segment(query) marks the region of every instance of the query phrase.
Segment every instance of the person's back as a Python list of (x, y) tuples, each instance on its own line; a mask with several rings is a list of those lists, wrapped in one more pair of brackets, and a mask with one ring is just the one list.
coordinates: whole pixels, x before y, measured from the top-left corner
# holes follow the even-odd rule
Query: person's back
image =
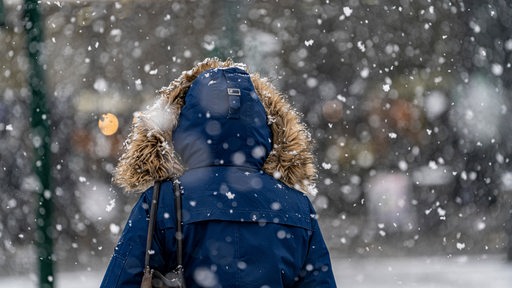
[[(155, 180), (178, 175), (182, 187), (184, 263), (186, 287), (336, 287), (329, 256), (317, 222), (315, 212), (308, 198), (297, 189), (306, 190), (314, 175), (306, 133), (292, 112), (282, 110), (290, 107), (269, 98), (263, 98), (259, 82), (254, 85), (249, 74), (237, 67), (221, 67), (215, 60), (212, 69), (199, 69), (186, 87), (185, 95), (168, 91), (170, 100), (167, 105), (157, 104), (148, 115), (152, 116), (141, 121), (144, 127), (132, 132), (132, 138), (118, 167), (117, 182), (126, 187), (139, 189)], [(142, 196), (132, 212), (105, 276), (102, 287), (139, 287), (143, 272), (148, 209), (154, 191), (150, 187)], [(152, 246), (151, 267), (163, 272), (172, 270), (175, 266), (176, 250), (174, 197), (172, 182), (166, 181), (162, 183), (154, 240)], [(159, 153), (156, 157), (145, 155), (148, 145)], [(179, 111), (179, 118), (160, 114)], [(151, 137), (155, 137), (158, 145), (153, 144)], [(144, 139), (137, 139), (142, 134)]]

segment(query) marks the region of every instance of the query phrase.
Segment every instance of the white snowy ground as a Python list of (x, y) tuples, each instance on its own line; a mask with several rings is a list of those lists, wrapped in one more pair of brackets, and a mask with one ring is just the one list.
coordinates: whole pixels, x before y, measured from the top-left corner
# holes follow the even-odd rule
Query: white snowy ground
[[(512, 263), (505, 262), (505, 256), (459, 256), (451, 258), (441, 257), (387, 258), (361, 258), (345, 259), (335, 258), (333, 261), (338, 287), (347, 288), (372, 288), (376, 287), (383, 288), (400, 287), (431, 288), (453, 288), (457, 287), (472, 288), (482, 287), (495, 288), (512, 288)], [(56, 288), (94, 288), (99, 287), (103, 271), (87, 271), (57, 274)], [(14, 288), (23, 287), (37, 287), (35, 279), (28, 277), (19, 277), (11, 276), (0, 278), (0, 287), (10, 287)]]
[(401, 287), (432, 288), (478, 288), (484, 287), (493, 288), (512, 288), (512, 263), (507, 263), (504, 256), (496, 256), (458, 256), (453, 258), (437, 257), (395, 258), (335, 259), (334, 264), (335, 274), (338, 286), (345, 288), (353, 287), (358, 288), (372, 288), (377, 287), (382, 288)]

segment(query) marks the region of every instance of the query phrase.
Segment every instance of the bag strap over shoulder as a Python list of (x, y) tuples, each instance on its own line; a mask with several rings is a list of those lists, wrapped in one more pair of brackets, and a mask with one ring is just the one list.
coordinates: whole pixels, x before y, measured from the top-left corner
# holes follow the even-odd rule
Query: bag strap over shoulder
[(151, 248), (152, 241), (153, 235), (156, 219), (156, 215), (158, 206), (160, 189), (161, 182), (159, 181), (155, 181), (153, 195), (150, 208), (150, 215), (148, 229), (146, 245), (145, 258), (145, 267), (149, 267), (150, 257), (152, 253)]
[[(182, 267), (183, 263), (183, 239), (182, 216), (182, 209), (181, 192), (182, 194), (180, 183), (177, 179), (173, 179), (174, 194), (176, 217), (176, 230), (175, 237), (177, 241), (177, 257), (176, 259), (178, 267)], [(161, 185), (161, 181), (155, 181), (154, 186), (154, 190), (150, 210), (150, 214), (147, 237), (145, 257), (145, 268), (149, 267), (151, 253), (153, 255), (151, 247), (156, 220), (157, 216), (156, 216), (158, 207), (160, 190)]]
[(182, 201), (181, 197), (182, 192), (180, 183), (178, 179), (173, 179), (173, 183), (175, 200), (176, 222), (176, 230), (175, 237), (177, 241), (177, 266), (182, 268), (183, 264), (183, 238), (182, 215)]

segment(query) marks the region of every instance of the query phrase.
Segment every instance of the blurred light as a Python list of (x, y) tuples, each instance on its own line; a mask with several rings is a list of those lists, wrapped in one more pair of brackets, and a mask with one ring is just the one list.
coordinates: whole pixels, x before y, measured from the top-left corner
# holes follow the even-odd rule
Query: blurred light
[[(446, 185), (450, 183), (454, 180), (454, 173), (452, 168), (448, 166), (439, 165), (434, 162), (430, 162), (428, 166), (422, 166), (415, 170), (412, 175), (414, 181), (416, 185), (423, 186), (431, 186)], [(465, 176), (460, 176), (463, 178)]]
[(462, 138), (476, 142), (480, 142), (485, 145), (494, 139), (500, 137), (500, 132), (499, 128), (503, 120), (503, 116), (500, 112), (505, 103), (504, 96), (500, 89), (496, 88), (488, 79), (478, 76), (474, 76), (470, 78), (470, 84), (463, 90), (456, 92), (455, 105), (451, 112), (451, 117), (450, 121), (457, 127), (457, 131)]
[(335, 100), (332, 100), (325, 102), (322, 107), (322, 110), (324, 118), (331, 123), (339, 121), (342, 117), (343, 116), (343, 112), (342, 107), (343, 109), (343, 104), (341, 101)]
[(109, 136), (114, 134), (118, 131), (119, 123), (117, 118), (114, 114), (108, 113), (104, 114), (103, 114), (98, 122), (98, 126), (102, 134)]
[[(415, 210), (410, 201), (414, 198), (413, 189), (410, 177), (403, 173), (392, 173), (383, 171), (379, 171), (376, 175), (368, 179), (366, 186), (365, 197), (368, 207), (368, 214), (370, 222), (378, 225), (372, 229), (377, 229), (384, 232), (392, 232), (412, 230), (417, 224), (418, 220), (416, 216)], [(384, 237), (383, 233), (379, 232)]]
[(425, 106), (424, 108), (426, 112), (427, 118), (431, 120), (437, 119), (440, 116), (449, 108), (449, 103), (447, 98), (445, 94), (440, 91), (433, 91), (432, 93), (426, 96), (425, 101)]
[(375, 160), (375, 157), (373, 153), (369, 151), (365, 150), (362, 150), (357, 156), (357, 164), (362, 167), (364, 168), (368, 168), (372, 166)]

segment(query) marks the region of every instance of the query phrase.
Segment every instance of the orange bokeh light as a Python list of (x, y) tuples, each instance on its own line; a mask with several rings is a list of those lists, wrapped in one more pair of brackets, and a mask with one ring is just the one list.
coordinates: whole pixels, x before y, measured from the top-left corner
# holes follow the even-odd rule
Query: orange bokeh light
[(117, 117), (113, 114), (111, 113), (107, 113), (102, 115), (98, 122), (98, 126), (102, 134), (109, 136), (114, 134), (118, 131), (119, 123)]

